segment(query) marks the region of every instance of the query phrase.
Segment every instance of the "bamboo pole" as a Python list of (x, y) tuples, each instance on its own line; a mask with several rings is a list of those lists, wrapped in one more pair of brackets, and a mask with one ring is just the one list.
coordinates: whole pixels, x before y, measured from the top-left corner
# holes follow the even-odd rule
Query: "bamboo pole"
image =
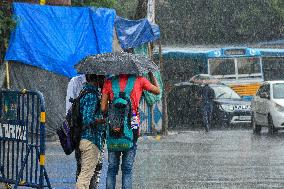
[[(154, 107), (155, 106), (151, 105), (150, 110), (151, 116), (152, 114), (151, 119), (151, 124), (150, 122), (151, 132), (154, 133), (155, 133), (155, 129), (154, 125), (155, 127), (154, 116)], [(152, 53), (151, 43), (150, 42), (147, 44), (147, 48), (148, 56), (151, 60), (152, 59), (152, 55), (153, 51)]]
[(10, 89), (10, 75), (9, 66), (9, 62), (7, 61), (5, 61), (6, 73), (6, 77), (7, 89)]
[(167, 94), (168, 92), (165, 88), (166, 87), (166, 83), (163, 79), (163, 77), (165, 73), (163, 62), (162, 55), (162, 51), (161, 42), (160, 40), (158, 41), (159, 47), (159, 59), (161, 74), (162, 79), (164, 84), (164, 88), (162, 97), (162, 133), (165, 135), (169, 134), (168, 133), (168, 119), (167, 102)]
[[(155, 0), (147, 0), (147, 18), (150, 22), (155, 23), (155, 16), (154, 18), (155, 13), (154, 8)], [(153, 104), (150, 108), (151, 114), (152, 115), (151, 118), (151, 132), (155, 134), (156, 134), (154, 117), (154, 106)], [(151, 60), (152, 59), (153, 51), (152, 46), (151, 48), (151, 43), (149, 42), (147, 46), (148, 50), (148, 56)]]
[(45, 5), (46, 4), (46, 0), (40, 0), (40, 5)]

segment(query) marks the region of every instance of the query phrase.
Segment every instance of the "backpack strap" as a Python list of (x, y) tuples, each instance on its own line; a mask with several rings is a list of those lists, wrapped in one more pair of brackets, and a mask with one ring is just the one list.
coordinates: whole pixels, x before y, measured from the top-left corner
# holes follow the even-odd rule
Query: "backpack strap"
[(84, 96), (89, 93), (94, 93), (98, 98), (98, 91), (93, 89), (83, 89), (80, 93), (78, 97), (80, 99)]
[(136, 77), (131, 75), (131, 76), (128, 77), (128, 80), (124, 91), (127, 97), (129, 98), (130, 96), (130, 94), (133, 89), (136, 79)]
[[(130, 97), (130, 94), (133, 89), (135, 83), (136, 77), (131, 75), (130, 77), (129, 75), (126, 86), (124, 90), (125, 93), (128, 98)], [(119, 93), (121, 92), (119, 84), (119, 79), (120, 78), (116, 77), (112, 80), (112, 89), (114, 94), (114, 98), (118, 98), (119, 97)]]
[(114, 98), (118, 98), (119, 97), (120, 89), (119, 83), (119, 79), (120, 78), (116, 77), (112, 79), (112, 89), (114, 94)]
[(99, 95), (97, 91), (95, 90), (85, 89), (87, 90), (82, 89), (84, 90), (81, 90), (79, 96), (75, 98), (71, 98), (70, 97), (69, 102), (74, 103), (76, 99), (80, 100), (82, 97), (89, 93), (95, 93), (98, 98), (99, 96)]

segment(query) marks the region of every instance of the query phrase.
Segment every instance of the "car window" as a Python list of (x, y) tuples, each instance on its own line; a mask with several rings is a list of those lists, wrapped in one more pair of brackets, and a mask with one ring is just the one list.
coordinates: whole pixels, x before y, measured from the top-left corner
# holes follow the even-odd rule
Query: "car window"
[(229, 87), (225, 85), (211, 85), (210, 87), (214, 90), (216, 99), (241, 99), (241, 97), (233, 90)]
[(276, 99), (284, 99), (284, 83), (275, 83), (277, 84), (273, 84), (273, 98)]

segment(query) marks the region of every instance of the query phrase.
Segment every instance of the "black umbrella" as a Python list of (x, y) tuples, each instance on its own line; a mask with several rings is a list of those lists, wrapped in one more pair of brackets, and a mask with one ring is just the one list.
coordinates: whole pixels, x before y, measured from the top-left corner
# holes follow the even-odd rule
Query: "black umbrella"
[(113, 53), (109, 53), (93, 55), (87, 57), (80, 61), (75, 67), (78, 73), (87, 74), (109, 75), (130, 74), (141, 75), (145, 73), (157, 71), (159, 70), (158, 66), (150, 59), (144, 56), (140, 55), (123, 52), (115, 52)]
[(190, 78), (190, 82), (198, 84), (202, 84), (209, 83), (207, 84), (213, 83), (211, 84), (216, 83), (220, 83), (220, 81), (218, 79), (211, 75), (207, 74), (198, 74)]

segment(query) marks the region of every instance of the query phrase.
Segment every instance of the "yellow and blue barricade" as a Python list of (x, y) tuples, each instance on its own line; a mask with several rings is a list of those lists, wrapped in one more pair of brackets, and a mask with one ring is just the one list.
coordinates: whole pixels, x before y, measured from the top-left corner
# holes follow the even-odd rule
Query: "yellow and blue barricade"
[(20, 91), (0, 90), (0, 182), (6, 183), (6, 186), (14, 185), (15, 189), (21, 186), (36, 188), (42, 188), (47, 187), (51, 189), (51, 187), (45, 167), (45, 128), (46, 116), (43, 95), (37, 91), (30, 91), (24, 90)]

